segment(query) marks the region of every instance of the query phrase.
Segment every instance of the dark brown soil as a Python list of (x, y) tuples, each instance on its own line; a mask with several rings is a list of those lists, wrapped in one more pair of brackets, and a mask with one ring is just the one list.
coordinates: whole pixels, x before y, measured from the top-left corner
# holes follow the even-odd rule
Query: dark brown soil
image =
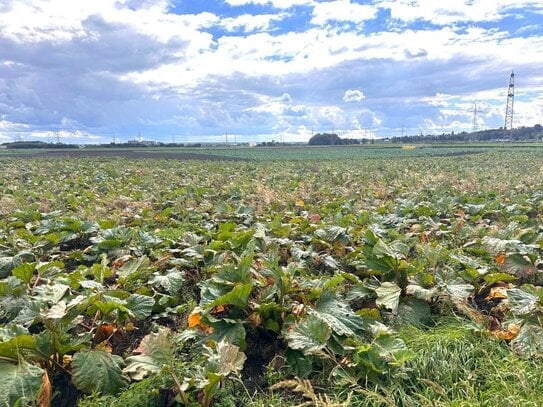
[(261, 390), (267, 388), (268, 384), (265, 375), (266, 368), (276, 355), (283, 353), (285, 351), (281, 347), (281, 343), (278, 339), (276, 334), (261, 329), (256, 331), (248, 333), (246, 339), (247, 343), (246, 348), (246, 354), (247, 358), (242, 373), (245, 385), (249, 391)]
[(67, 158), (84, 158), (88, 157), (109, 158), (146, 159), (155, 159), (159, 160), (166, 159), (187, 161), (186, 160), (233, 161), (239, 161), (243, 159), (232, 157), (225, 157), (206, 154), (171, 152), (153, 152), (121, 149), (117, 150), (88, 150), (82, 149), (80, 150), (68, 150), (48, 151), (24, 154), (10, 154), (8, 153), (0, 155), (0, 158), (4, 157), (15, 158), (50, 158), (54, 157)]

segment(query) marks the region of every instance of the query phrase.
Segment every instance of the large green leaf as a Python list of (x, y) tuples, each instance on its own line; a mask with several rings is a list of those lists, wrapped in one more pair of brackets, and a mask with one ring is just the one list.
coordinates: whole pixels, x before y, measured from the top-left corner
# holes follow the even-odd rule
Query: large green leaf
[(315, 236), (319, 237), (321, 239), (331, 243), (335, 241), (338, 241), (344, 244), (349, 244), (350, 238), (345, 228), (338, 226), (328, 226), (323, 229), (319, 229), (314, 232)]
[(147, 256), (142, 256), (144, 257), (130, 259), (117, 271), (117, 275), (124, 280), (131, 281), (140, 278), (148, 272), (150, 271), (150, 262)]
[(397, 311), (400, 297), (401, 293), (401, 288), (397, 284), (390, 282), (383, 282), (381, 286), (375, 289), (377, 296), (376, 304), (384, 307), (394, 313)]
[(383, 258), (388, 258), (398, 260), (402, 260), (405, 256), (401, 252), (383, 242), (380, 238), (373, 247), (372, 252), (373, 256), (380, 259)]
[(42, 378), (44, 371), (39, 367), (23, 362), (19, 364), (14, 364), (3, 361), (0, 361), (0, 406), (19, 406), (32, 405), (38, 398), (42, 384)]
[(502, 267), (503, 267), (505, 271), (518, 277), (525, 278), (533, 275), (537, 272), (537, 268), (527, 257), (517, 253), (507, 256)]
[(134, 318), (139, 319), (144, 319), (151, 315), (155, 300), (151, 297), (144, 295), (135, 294), (131, 294), (126, 300), (125, 306), (129, 311)]
[(285, 355), (287, 362), (289, 366), (292, 370), (295, 376), (302, 378), (308, 377), (313, 371), (313, 365), (312, 360), (310, 356), (306, 356), (303, 352), (289, 348), (285, 351)]
[(401, 300), (398, 307), (397, 316), (393, 319), (403, 324), (419, 326), (424, 325), (430, 322), (431, 316), (431, 312), (430, 305), (425, 301), (415, 298), (409, 297)]
[(509, 306), (511, 311), (515, 314), (519, 315), (523, 315), (528, 314), (534, 310), (539, 300), (539, 298), (521, 289), (517, 288), (507, 290), (507, 302)]
[(317, 354), (321, 353), (331, 335), (331, 328), (322, 320), (314, 315), (309, 315), (294, 325), (288, 328), (284, 334), (284, 336), (290, 348), (293, 349), (302, 351), (305, 355)]
[(494, 237), (485, 236), (482, 240), (482, 242), (490, 252), (494, 254), (498, 254), (504, 252), (510, 252), (527, 253), (527, 248), (521, 241), (517, 240), (507, 240)]
[(93, 237), (90, 239), (99, 249), (106, 250), (110, 250), (121, 247), (127, 244), (132, 238), (134, 234), (132, 229), (127, 228), (122, 226), (104, 230), (103, 230), (99, 236)]
[(34, 270), (35, 270), (35, 263), (24, 263), (16, 267), (11, 271), (12, 275), (18, 278), (27, 284), (29, 284), (32, 278)]
[(240, 347), (240, 348), (244, 349), (246, 344), (246, 334), (245, 329), (243, 325), (240, 320), (224, 319), (213, 319), (213, 322), (209, 323), (213, 327), (213, 331), (209, 337), (217, 342), (225, 341)]
[(530, 357), (543, 357), (543, 329), (541, 326), (528, 322), (522, 326), (518, 334), (511, 342), (512, 348), (517, 352)]
[(4, 278), (8, 276), (10, 276), (9, 275), (13, 269), (20, 265), (22, 262), (18, 256), (10, 257), (5, 256), (7, 257), (0, 257), (0, 278)]
[(185, 278), (185, 273), (176, 270), (172, 270), (163, 275), (157, 274), (152, 277), (149, 282), (154, 285), (162, 288), (172, 295), (176, 294), (182, 286)]
[(33, 290), (34, 294), (40, 301), (47, 302), (51, 304), (57, 304), (64, 296), (68, 292), (70, 288), (69, 286), (64, 284), (57, 283), (55, 284), (50, 284), (42, 285), (37, 287)]
[(416, 282), (412, 282), (411, 284), (407, 285), (406, 290), (406, 294), (414, 297), (417, 299), (423, 300), (428, 302), (435, 298), (438, 294), (438, 290), (436, 287), (426, 288), (422, 286)]
[(380, 357), (389, 362), (394, 362), (398, 364), (402, 364), (403, 363), (414, 356), (412, 352), (409, 351), (405, 343), (402, 339), (388, 335), (381, 335), (375, 339), (372, 345), (378, 353)]
[(473, 293), (474, 289), (472, 285), (454, 281), (456, 282), (447, 283), (444, 288), (445, 291), (450, 297), (453, 302), (462, 301), (467, 300), (469, 296)]
[(232, 305), (237, 306), (241, 308), (247, 308), (248, 300), (252, 290), (253, 284), (251, 281), (250, 283), (237, 285), (229, 292), (213, 300), (210, 304), (206, 305), (207, 308), (210, 308), (221, 305)]
[(104, 394), (114, 394), (121, 388), (127, 384), (127, 380), (123, 375), (118, 363), (110, 354), (102, 350), (93, 350), (89, 351), (76, 353), (73, 357), (72, 366), (72, 380), (75, 386), (81, 391), (85, 393), (91, 393), (95, 391)]
[(126, 359), (128, 366), (122, 371), (130, 376), (132, 380), (141, 380), (149, 374), (158, 373), (164, 365), (171, 364), (173, 356), (170, 331), (166, 328), (161, 328), (158, 333), (152, 333), (144, 337), (138, 348), (142, 354), (135, 356), (131, 356)]
[(364, 328), (364, 320), (350, 308), (349, 304), (337, 297), (335, 293), (329, 291), (325, 291), (321, 295), (317, 303), (315, 308), (308, 308), (308, 313), (316, 316), (324, 322), (336, 333), (340, 335), (355, 336), (356, 332)]
[(17, 360), (21, 354), (30, 350), (36, 350), (36, 337), (28, 334), (23, 334), (10, 339), (10, 340), (0, 343), (0, 356)]

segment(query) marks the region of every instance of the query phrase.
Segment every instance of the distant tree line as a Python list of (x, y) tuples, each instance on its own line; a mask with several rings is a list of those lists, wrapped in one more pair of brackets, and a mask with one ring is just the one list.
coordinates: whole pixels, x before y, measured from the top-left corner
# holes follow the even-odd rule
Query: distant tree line
[(361, 139), (344, 139), (340, 138), (337, 134), (333, 133), (318, 133), (311, 137), (311, 138), (308, 142), (309, 145), (342, 145), (361, 144)]
[(57, 143), (48, 143), (41, 141), (17, 141), (15, 142), (8, 142), (1, 145), (5, 146), (8, 149), (57, 149), (74, 148), (78, 148), (78, 145), (71, 144)]
[(468, 142), (507, 141), (534, 141), (543, 139), (543, 128), (539, 123), (532, 127), (521, 127), (510, 130), (504, 130), (503, 128), (486, 130), (474, 132), (446, 133), (439, 135), (423, 135), (395, 137), (388, 138), (387, 140), (393, 143), (413, 143), (442, 142)]
[[(431, 143), (509, 141), (543, 141), (543, 126), (537, 124), (531, 127), (519, 127), (512, 130), (504, 130), (503, 128), (486, 130), (474, 132), (446, 133), (439, 135), (421, 135), (394, 137), (379, 139), (362, 139), (340, 138), (336, 133), (317, 133), (308, 141), (308, 145), (344, 145), (378, 143), (386, 142), (393, 143)], [(94, 145), (92, 147), (117, 148), (154, 147), (202, 147), (202, 143), (168, 143), (148, 141), (143, 142), (134, 140), (123, 143), (109, 143)], [(57, 149), (80, 148), (79, 144), (57, 143), (49, 143), (41, 141), (16, 141), (3, 143), (2, 146), (9, 149)], [(287, 143), (272, 141), (259, 143), (258, 146), (269, 147), (287, 145)]]

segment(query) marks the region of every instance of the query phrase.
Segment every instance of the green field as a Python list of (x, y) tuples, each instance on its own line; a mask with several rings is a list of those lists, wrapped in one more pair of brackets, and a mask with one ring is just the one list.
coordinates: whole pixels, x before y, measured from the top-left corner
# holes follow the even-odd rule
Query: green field
[(124, 156), (129, 152), (152, 153), (159, 156), (165, 154), (192, 154), (225, 158), (235, 158), (245, 160), (268, 161), (343, 160), (377, 159), (390, 158), (407, 158), (425, 156), (445, 157), (450, 156), (476, 154), (489, 151), (510, 151), (543, 152), (543, 143), (492, 143), (411, 145), (378, 143), (371, 145), (323, 146), (303, 146), (247, 147), (240, 146), (220, 147), (162, 147), (106, 148), (87, 146), (82, 149), (28, 149), (24, 150), (10, 149), (0, 150), (0, 155), (34, 155), (47, 157), (49, 153), (60, 154), (74, 154), (117, 153)]
[[(399, 146), (351, 146), (327, 148), (184, 148), (143, 150), (158, 156), (135, 159), (128, 156), (50, 157), (44, 152), (0, 152), (0, 405), (15, 405), (94, 406), (472, 406), (476, 405), (543, 406), (543, 149), (534, 145), (448, 145), (403, 149)], [(229, 161), (163, 159), (162, 154), (186, 153), (242, 159)]]

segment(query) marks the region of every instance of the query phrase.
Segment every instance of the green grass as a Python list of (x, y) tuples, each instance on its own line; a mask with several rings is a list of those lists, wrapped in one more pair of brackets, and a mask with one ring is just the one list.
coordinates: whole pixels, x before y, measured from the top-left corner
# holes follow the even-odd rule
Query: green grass
[(437, 326), (426, 329), (407, 327), (400, 332), (409, 347), (417, 355), (408, 365), (408, 370), (403, 378), (390, 378), (383, 385), (365, 389), (356, 389), (351, 406), (521, 406), (543, 406), (543, 376), (541, 372), (543, 363), (524, 359), (514, 354), (505, 343), (474, 333), (464, 321), (446, 317)]

